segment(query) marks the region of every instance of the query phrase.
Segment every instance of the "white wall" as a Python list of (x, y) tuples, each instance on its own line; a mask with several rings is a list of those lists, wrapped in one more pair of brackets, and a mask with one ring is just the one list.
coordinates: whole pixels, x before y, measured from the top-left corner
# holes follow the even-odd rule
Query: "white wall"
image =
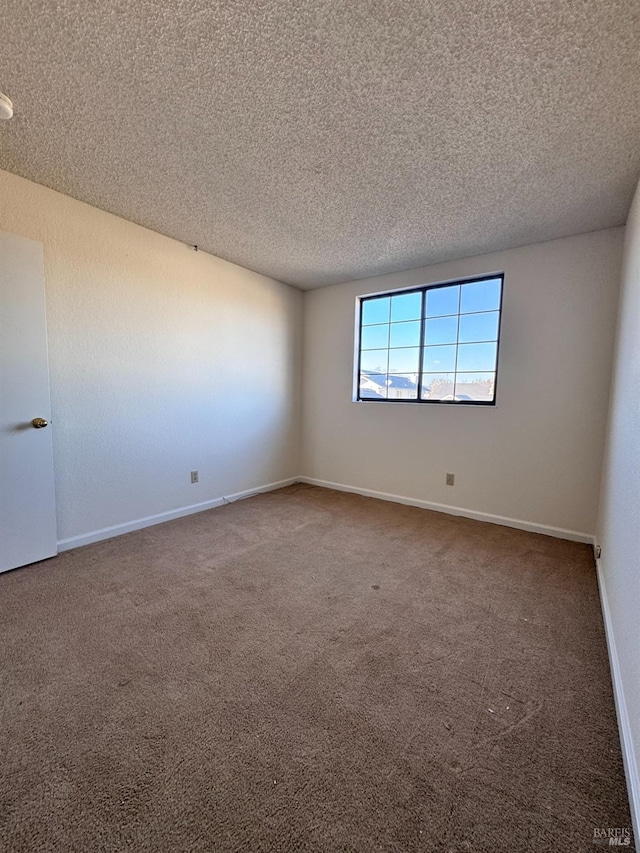
[[(305, 294), (303, 378), (303, 475), (309, 478), (487, 513), (590, 535), (595, 531), (622, 247), (623, 229), (618, 228), (312, 291)], [(503, 270), (505, 274), (502, 331), (496, 408), (352, 402), (355, 298), (359, 295)], [(455, 472), (455, 487), (445, 486), (445, 472)]]
[(627, 770), (630, 793), (635, 807), (635, 836), (640, 839), (640, 784), (638, 778), (640, 763), (640, 187), (636, 195), (627, 221), (616, 348), (613, 373), (608, 432), (603, 469), (601, 502), (596, 537), (603, 551), (599, 566), (605, 613), (609, 619), (609, 640), (614, 676), (617, 680), (619, 721), (627, 755)]
[[(0, 172), (0, 228), (44, 243), (54, 424), (54, 442), (60, 539), (70, 538), (299, 475), (589, 534), (594, 531), (606, 413), (623, 230), (615, 229), (304, 293), (305, 313), (303, 454), (300, 466), (299, 354), (302, 293), (5, 172)], [(355, 295), (499, 270), (506, 272), (497, 408), (449, 407), (351, 402)], [(444, 486), (445, 471), (456, 473), (455, 487)], [(192, 487), (188, 475), (198, 468), (201, 482)]]
[[(59, 540), (293, 477), (298, 473), (301, 294), (294, 289), (189, 247), (8, 173), (0, 171), (0, 228), (44, 243)], [(190, 470), (199, 469), (200, 484), (190, 485)]]

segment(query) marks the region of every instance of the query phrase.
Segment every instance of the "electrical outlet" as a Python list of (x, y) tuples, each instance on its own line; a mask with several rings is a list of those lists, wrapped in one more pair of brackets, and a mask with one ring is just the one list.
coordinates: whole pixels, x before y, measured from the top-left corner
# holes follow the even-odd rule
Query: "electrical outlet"
[(199, 482), (199, 476), (198, 471), (191, 471), (191, 483), (194, 484)]
[(454, 484), (454, 474), (452, 473), (447, 473), (446, 476), (446, 485), (451, 486), (455, 485)]

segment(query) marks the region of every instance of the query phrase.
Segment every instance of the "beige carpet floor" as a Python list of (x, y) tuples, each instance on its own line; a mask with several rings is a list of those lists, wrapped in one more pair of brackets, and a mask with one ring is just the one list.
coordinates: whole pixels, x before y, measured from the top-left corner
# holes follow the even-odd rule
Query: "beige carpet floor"
[(588, 546), (366, 498), (299, 485), (62, 554), (58, 558), (0, 576), (1, 709), (0, 850), (13, 852), (171, 851), (328, 851), (480, 851), (492, 852), (594, 851), (594, 829), (630, 825), (594, 563)]

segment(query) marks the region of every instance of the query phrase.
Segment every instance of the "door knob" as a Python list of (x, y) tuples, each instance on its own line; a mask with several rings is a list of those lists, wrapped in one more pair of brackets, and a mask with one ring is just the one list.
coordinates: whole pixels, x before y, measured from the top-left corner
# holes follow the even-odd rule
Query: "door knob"
[(40, 429), (48, 426), (48, 421), (42, 418), (38, 417), (32, 420), (32, 426), (37, 429)]

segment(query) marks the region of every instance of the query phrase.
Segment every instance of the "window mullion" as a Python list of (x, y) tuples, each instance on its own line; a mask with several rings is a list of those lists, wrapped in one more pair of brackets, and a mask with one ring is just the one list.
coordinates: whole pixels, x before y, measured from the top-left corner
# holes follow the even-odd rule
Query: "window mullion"
[(425, 319), (426, 309), (426, 288), (421, 291), (422, 298), (421, 301), (421, 316), (420, 339), (419, 355), (418, 376), (417, 400), (421, 402), (422, 400), (423, 378), (423, 368), (425, 345), (425, 337), (426, 323)]
[(458, 361), (459, 345), (460, 317), (462, 290), (462, 285), (460, 285), (458, 292), (458, 308), (457, 321), (456, 342), (455, 357), (453, 381), (452, 402), (456, 401), (457, 368)]

